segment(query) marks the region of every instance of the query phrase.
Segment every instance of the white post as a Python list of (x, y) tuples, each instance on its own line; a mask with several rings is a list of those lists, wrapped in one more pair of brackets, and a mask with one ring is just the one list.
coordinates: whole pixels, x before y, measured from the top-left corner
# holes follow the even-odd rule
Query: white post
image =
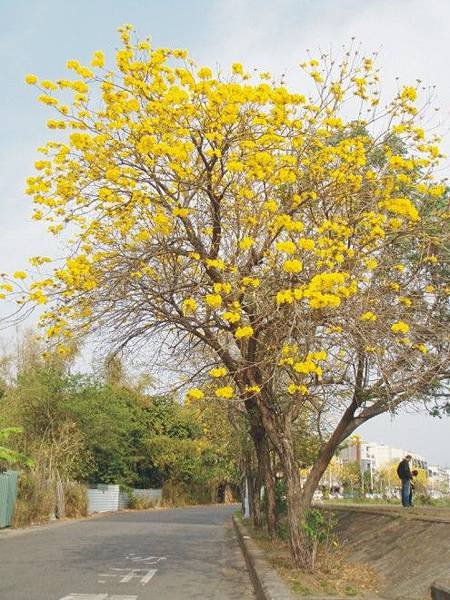
[(245, 480), (245, 484), (244, 503), (244, 519), (249, 519), (250, 517), (249, 497), (248, 488), (248, 480), (246, 476)]

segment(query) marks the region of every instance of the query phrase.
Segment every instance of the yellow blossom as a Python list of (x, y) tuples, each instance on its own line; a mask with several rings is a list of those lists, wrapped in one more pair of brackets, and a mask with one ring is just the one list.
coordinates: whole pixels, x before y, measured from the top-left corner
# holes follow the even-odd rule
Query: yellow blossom
[(208, 305), (209, 306), (214, 309), (218, 308), (221, 306), (222, 302), (222, 298), (220, 295), (216, 294), (208, 294), (205, 296), (205, 300)]
[(428, 352), (428, 348), (425, 344), (421, 343), (417, 344), (414, 347), (424, 354)]
[(260, 285), (260, 279), (255, 277), (243, 277), (242, 282), (243, 286), (249, 286), (254, 288), (258, 288)]
[(188, 298), (183, 301), (182, 306), (183, 313), (187, 315), (188, 314), (195, 312), (197, 308), (197, 303), (195, 299), (191, 298)]
[(289, 240), (287, 241), (280, 241), (276, 242), (275, 246), (278, 251), (285, 252), (289, 254), (292, 254), (296, 252), (297, 248), (295, 243)]
[(290, 304), (294, 301), (294, 296), (291, 290), (285, 290), (277, 292), (276, 297), (276, 301), (279, 305), (287, 303)]
[(234, 323), (238, 322), (241, 318), (241, 317), (240, 313), (233, 311), (225, 311), (222, 316), (222, 318), (226, 321), (230, 323)]
[(412, 304), (412, 300), (406, 297), (399, 297), (399, 302), (402, 304), (406, 307), (410, 307)]
[(247, 386), (245, 389), (245, 391), (251, 393), (255, 393), (257, 394), (261, 392), (261, 390), (260, 386), (256, 385), (251, 385), (253, 386)]
[(238, 339), (250, 337), (253, 335), (254, 331), (252, 327), (248, 325), (246, 326), (236, 328), (235, 337)]
[(408, 333), (410, 329), (409, 325), (404, 322), (400, 320), (391, 325), (391, 330), (395, 333)]
[(197, 388), (191, 388), (191, 389), (187, 391), (186, 396), (191, 399), (199, 400), (203, 398), (204, 398), (204, 392), (201, 390)]
[(233, 387), (229, 386), (223, 386), (225, 387), (220, 387), (215, 390), (215, 395), (220, 398), (224, 398), (228, 399), (232, 398), (234, 394), (234, 390)]
[(181, 217), (183, 218), (188, 216), (189, 214), (189, 209), (187, 208), (177, 207), (172, 210), (172, 215), (176, 217)]
[(298, 393), (302, 395), (304, 395), (308, 394), (308, 390), (307, 386), (303, 385), (289, 384), (287, 388), (288, 393), (292, 395)]
[(283, 265), (283, 269), (288, 273), (293, 273), (293, 274), (301, 272), (303, 268), (303, 264), (300, 260), (296, 259), (291, 259), (293, 260), (286, 260)]
[(33, 74), (27, 74), (25, 77), (25, 82), (30, 85), (31, 85), (35, 84), (38, 80), (37, 76)]
[(360, 319), (364, 321), (376, 321), (377, 319), (377, 315), (372, 312), (368, 311), (367, 311), (360, 316)]
[(95, 51), (93, 55), (91, 61), (91, 66), (94, 67), (100, 67), (100, 68), (104, 67), (105, 61), (105, 57), (103, 52), (101, 51)]
[(315, 242), (313, 239), (307, 238), (300, 238), (297, 243), (299, 248), (310, 251), (314, 249), (315, 247)]
[(242, 250), (247, 250), (249, 249), (254, 245), (255, 241), (252, 237), (246, 236), (239, 242), (239, 248)]
[(216, 367), (218, 368), (214, 368), (209, 371), (209, 375), (215, 378), (218, 378), (226, 376), (228, 373), (227, 369), (223, 367)]

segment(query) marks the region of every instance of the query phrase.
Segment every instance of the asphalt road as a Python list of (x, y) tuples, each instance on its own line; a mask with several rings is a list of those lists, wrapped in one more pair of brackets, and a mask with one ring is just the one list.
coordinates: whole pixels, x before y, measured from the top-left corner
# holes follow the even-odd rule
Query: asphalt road
[(122, 512), (81, 522), (69, 522), (23, 532), (17, 535), (0, 535), (0, 600), (8, 600), (247, 600), (255, 598), (247, 571), (231, 525), (231, 515), (235, 508), (211, 506), (154, 511)]

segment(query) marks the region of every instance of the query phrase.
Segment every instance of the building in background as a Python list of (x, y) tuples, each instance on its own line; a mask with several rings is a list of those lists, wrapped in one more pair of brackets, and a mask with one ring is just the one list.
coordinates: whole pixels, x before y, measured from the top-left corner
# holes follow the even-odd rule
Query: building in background
[(438, 498), (449, 493), (450, 489), (450, 469), (446, 469), (441, 467), (437, 465), (429, 465), (427, 470), (428, 476), (429, 486), (430, 495), (435, 498)]
[(426, 470), (428, 467), (426, 459), (411, 450), (406, 450), (374, 442), (365, 442), (356, 436), (349, 440), (348, 444), (340, 450), (339, 457), (343, 463), (350, 462), (358, 462), (361, 466), (362, 472), (370, 469), (377, 470), (396, 461), (400, 462), (408, 453), (413, 457), (412, 464), (412, 468), (422, 468)]

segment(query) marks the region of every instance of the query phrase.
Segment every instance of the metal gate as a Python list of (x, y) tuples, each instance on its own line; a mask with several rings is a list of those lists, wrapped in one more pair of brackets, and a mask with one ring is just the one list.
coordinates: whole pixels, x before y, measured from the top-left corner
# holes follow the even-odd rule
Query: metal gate
[(11, 525), (17, 494), (17, 483), (18, 473), (14, 471), (7, 471), (0, 474), (0, 528), (9, 527)]

